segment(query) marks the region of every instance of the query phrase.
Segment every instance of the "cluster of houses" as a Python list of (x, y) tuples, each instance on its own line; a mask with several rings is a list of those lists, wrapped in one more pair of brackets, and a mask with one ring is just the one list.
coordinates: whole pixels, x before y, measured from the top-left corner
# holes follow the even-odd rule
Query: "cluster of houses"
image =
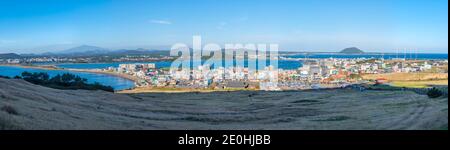
[(92, 58), (75, 58), (57, 57), (29, 57), (31, 58), (27, 58), (5, 59), (0, 59), (0, 63), (9, 64), (24, 64), (41, 63), (66, 63), (87, 62), (91, 62), (92, 60)]
[(122, 64), (117, 68), (109, 68), (109, 70), (114, 70), (120, 73), (128, 74), (142, 79), (142, 86), (172, 87), (187, 88), (244, 88), (267, 89), (306, 89), (326, 87), (336, 87), (343, 86), (360, 81), (361, 74), (372, 74), (402, 72), (420, 72), (432, 69), (434, 67), (444, 66), (448, 64), (448, 60), (424, 60), (416, 61), (373, 59), (365, 59), (361, 58), (355, 59), (340, 59), (331, 58), (327, 59), (310, 59), (302, 61), (302, 67), (292, 70), (277, 69), (272, 66), (268, 66), (260, 70), (254, 70), (244, 67), (232, 67), (226, 68), (222, 67), (214, 68), (208, 65), (201, 65), (188, 70), (172, 69), (157, 69), (154, 63), (144, 64)]
[(0, 59), (0, 64), (20, 64), (22, 62), (21, 59)]
[(175, 57), (167, 56), (162, 56), (154, 57), (143, 55), (134, 56), (132, 55), (128, 55), (121, 57), (112, 59), (113, 62), (138, 62), (155, 61), (164, 61), (173, 60), (174, 58)]
[(315, 59), (305, 60), (303, 65), (298, 71), (298, 76), (304, 80), (312, 82), (328, 82), (332, 81), (337, 82), (349, 82), (356, 79), (363, 74), (370, 74), (393, 73), (398, 73), (402, 72), (404, 73), (421, 72), (425, 71), (430, 70), (434, 67), (444, 66), (448, 64), (448, 60), (399, 60), (369, 59), (337, 59), (331, 58), (329, 59)]
[(131, 75), (137, 77), (143, 81), (137, 85), (144, 86), (169, 87), (186, 88), (206, 88), (210, 87), (215, 89), (234, 88), (248, 88), (261, 89), (259, 82), (265, 82), (264, 87), (268, 89), (275, 88), (276, 86), (271, 87), (269, 83), (274, 81), (271, 79), (276, 79), (277, 74), (277, 70), (272, 67), (265, 67), (263, 70), (257, 71), (242, 67), (224, 68), (225, 67), (212, 68), (208, 65), (201, 65), (191, 70), (175, 69), (157, 69), (154, 63), (150, 63), (146, 64), (120, 64), (118, 68), (109, 68), (105, 70), (114, 71), (119, 73)]

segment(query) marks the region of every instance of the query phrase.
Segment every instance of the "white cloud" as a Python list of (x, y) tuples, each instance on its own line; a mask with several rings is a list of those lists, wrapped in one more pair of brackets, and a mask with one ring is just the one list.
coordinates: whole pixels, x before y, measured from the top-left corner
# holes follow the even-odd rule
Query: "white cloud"
[(216, 27), (216, 29), (221, 30), (227, 29), (226, 28), (227, 26), (232, 27), (236, 25), (242, 24), (242, 23), (247, 21), (248, 19), (249, 21), (249, 17), (247, 16), (240, 16), (242, 17), (238, 17), (227, 21), (223, 21), (219, 23)]
[(150, 20), (150, 23), (158, 24), (171, 25), (172, 23), (172, 22), (165, 20)]
[(219, 30), (223, 30), (227, 24), (227, 22), (220, 22), (218, 26), (216, 28)]
[(249, 19), (248, 16), (243, 16), (239, 18), (238, 21), (239, 21), (243, 22), (248, 20)]
[(17, 41), (9, 40), (4, 40), (0, 39), (0, 44), (11, 44), (16, 42)]

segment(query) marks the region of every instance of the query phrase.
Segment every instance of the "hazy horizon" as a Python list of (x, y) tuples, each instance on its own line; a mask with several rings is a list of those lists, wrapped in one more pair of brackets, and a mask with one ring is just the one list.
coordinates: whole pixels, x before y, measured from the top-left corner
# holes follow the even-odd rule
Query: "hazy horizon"
[[(142, 46), (126, 47), (112, 48), (102, 47), (94, 45), (88, 45), (85, 44), (81, 45), (69, 45), (63, 46), (59, 45), (51, 48), (47, 47), (43, 47), (42, 46), (41, 51), (35, 52), (27, 52), (29, 53), (17, 51), (4, 52), (0, 52), (0, 54), (12, 53), (21, 54), (37, 54), (35, 55), (50, 53), (61, 53), (67, 50), (84, 46), (89, 46), (102, 48), (102, 50), (110, 51), (111, 52), (121, 50), (136, 50), (140, 49), (147, 50), (155, 50), (170, 51), (170, 46), (158, 45), (160, 46)], [(448, 51), (438, 52), (428, 52), (425, 50), (402, 49), (388, 50), (384, 51), (378, 50), (369, 51), (364, 49), (360, 49), (366, 53), (397, 53), (401, 54), (405, 53), (409, 54), (412, 53), (433, 54), (448, 54)], [(302, 52), (311, 53), (338, 53), (344, 49), (317, 50), (285, 50), (281, 49), (280, 52), (295, 52), (304, 53)], [(45, 48), (49, 48), (47, 49), (47, 51), (44, 51)], [(347, 47), (345, 48), (349, 48), (351, 47)]]
[(167, 48), (176, 43), (192, 44), (192, 36), (199, 35), (203, 37), (203, 44), (214, 43), (222, 45), (226, 43), (278, 43), (281, 51), (336, 52), (348, 47), (357, 47), (367, 52), (389, 52), (406, 49), (421, 53), (448, 53), (448, 0), (435, 0), (431, 1), (421, 0), (367, 0), (363, 1), (355, 0), (287, 0), (283, 1), (267, 0), (251, 0), (237, 1), (215, 0), (195, 0), (189, 1), (177, 0), (149, 1), (129, 0), (125, 1), (115, 0), (72, 0), (62, 1), (52, 0), (32, 1), (16, 0), (14, 1), (0, 1), (0, 53), (36, 53), (55, 52), (83, 45), (89, 45), (112, 49), (160, 49)]

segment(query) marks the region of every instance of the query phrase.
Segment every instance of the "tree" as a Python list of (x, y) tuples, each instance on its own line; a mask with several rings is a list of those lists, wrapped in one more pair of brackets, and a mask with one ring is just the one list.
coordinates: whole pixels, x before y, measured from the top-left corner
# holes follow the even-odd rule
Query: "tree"
[[(75, 89), (96, 90), (103, 90), (105, 91), (114, 92), (114, 88), (110, 86), (106, 86), (101, 84), (97, 82), (93, 84), (88, 84), (86, 79), (76, 75), (68, 73), (65, 73), (62, 75), (59, 74), (51, 78), (50, 78), (48, 74), (43, 72), (39, 73), (22, 72), (22, 77), (24, 80), (34, 84), (41, 85), (53, 88), (60, 89)], [(17, 75), (16, 78), (20, 78)]]
[(41, 72), (39, 73), (37, 73), (37, 78), (43, 80), (44, 82), (49, 80), (49, 75), (47, 73)]
[(61, 83), (62, 82), (61, 78), (61, 74), (60, 76), (59, 74), (55, 76), (50, 79), (50, 83)]
[(427, 94), (429, 98), (437, 98), (442, 96), (443, 94), (440, 90), (434, 87), (428, 91)]
[(43, 72), (39, 73), (34, 72), (34, 73), (27, 72), (23, 72), (22, 74), (22, 78), (27, 81), (35, 84), (43, 84), (47, 82), (48, 82), (49, 76), (48, 74)]
[(10, 77), (6, 76), (4, 76), (0, 75), (0, 78), (10, 79)]
[(21, 74), (23, 78), (30, 78), (32, 75), (32, 73), (25, 71), (26, 72), (22, 72), (22, 74)]
[(62, 82), (67, 83), (67, 84), (71, 82), (75, 79), (75, 75), (68, 73), (64, 73), (61, 78)]

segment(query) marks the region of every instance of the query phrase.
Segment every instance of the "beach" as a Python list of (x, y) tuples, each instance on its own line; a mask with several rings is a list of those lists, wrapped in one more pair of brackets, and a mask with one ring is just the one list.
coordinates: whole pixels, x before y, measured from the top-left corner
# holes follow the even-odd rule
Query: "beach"
[(141, 79), (138, 78), (134, 76), (126, 74), (113, 72), (98, 70), (100, 69), (62, 69), (65, 70), (79, 72), (95, 73), (100, 74), (110, 75), (119, 77), (134, 81), (135, 83), (140, 82)]

